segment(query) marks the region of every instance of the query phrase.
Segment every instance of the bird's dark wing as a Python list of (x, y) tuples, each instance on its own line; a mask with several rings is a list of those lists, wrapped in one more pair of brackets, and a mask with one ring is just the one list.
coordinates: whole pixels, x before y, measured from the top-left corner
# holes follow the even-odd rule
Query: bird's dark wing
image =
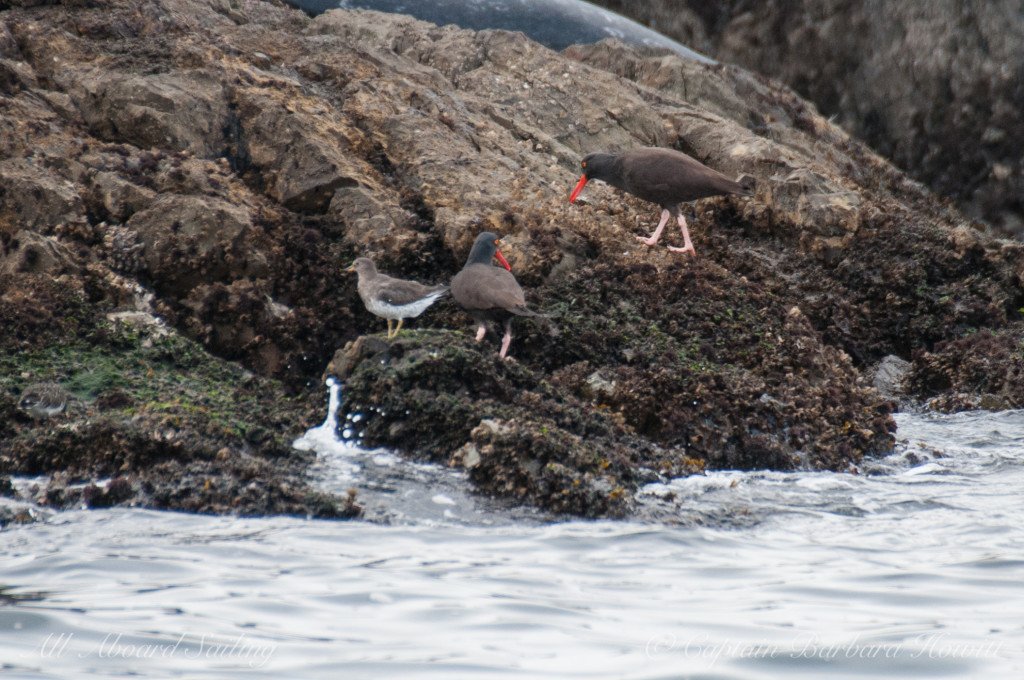
[(713, 195), (742, 192), (743, 188), (737, 183), (715, 170), (684, 154), (663, 150), (650, 150), (651, 152), (642, 157), (624, 159), (624, 178), (630, 192), (644, 199), (664, 205), (671, 205)]
[(511, 273), (504, 269), (489, 265), (471, 265), (465, 268), (453, 279), (451, 292), (456, 301), (465, 308), (471, 310), (484, 310), (497, 308), (519, 313), (521, 309), (527, 309), (523, 291)]
[(399, 306), (413, 303), (423, 299), (433, 294), (440, 294), (446, 291), (446, 286), (427, 286), (418, 282), (397, 279), (390, 277), (381, 277), (379, 292), (380, 298), (388, 304)]

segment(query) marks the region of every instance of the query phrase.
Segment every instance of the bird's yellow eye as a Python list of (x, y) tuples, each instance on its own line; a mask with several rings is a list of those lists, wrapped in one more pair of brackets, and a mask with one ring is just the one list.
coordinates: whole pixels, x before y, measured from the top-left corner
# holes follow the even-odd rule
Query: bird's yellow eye
[(583, 168), (585, 168), (587, 167), (587, 163), (584, 161), (581, 163)]

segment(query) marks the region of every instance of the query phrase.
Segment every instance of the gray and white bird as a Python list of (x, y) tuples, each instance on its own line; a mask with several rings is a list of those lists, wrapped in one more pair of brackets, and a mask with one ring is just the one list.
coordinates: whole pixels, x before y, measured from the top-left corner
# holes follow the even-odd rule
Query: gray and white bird
[(65, 410), (69, 395), (60, 385), (52, 382), (29, 384), (23, 391), (17, 406), (33, 416), (37, 421), (50, 418), (59, 414)]
[[(448, 293), (448, 286), (443, 284), (428, 286), (415, 281), (398, 279), (379, 272), (374, 264), (369, 258), (359, 257), (345, 271), (355, 271), (358, 277), (357, 290), (367, 310), (376, 315), (385, 318), (388, 324), (387, 339), (397, 336), (405, 318), (414, 318), (420, 315), (436, 301)], [(392, 332), (392, 322), (397, 319), (397, 325)]]

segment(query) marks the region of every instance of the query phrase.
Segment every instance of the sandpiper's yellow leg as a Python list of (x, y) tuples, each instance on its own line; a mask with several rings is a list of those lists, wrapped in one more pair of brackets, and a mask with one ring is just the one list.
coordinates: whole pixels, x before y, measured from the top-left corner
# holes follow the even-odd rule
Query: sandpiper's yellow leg
[(387, 321), (388, 328), (386, 338), (391, 340), (392, 336), (392, 319), (388, 318)]
[(394, 337), (397, 337), (399, 331), (402, 325), (404, 320), (403, 318), (399, 318), (397, 324), (396, 329), (395, 327)]

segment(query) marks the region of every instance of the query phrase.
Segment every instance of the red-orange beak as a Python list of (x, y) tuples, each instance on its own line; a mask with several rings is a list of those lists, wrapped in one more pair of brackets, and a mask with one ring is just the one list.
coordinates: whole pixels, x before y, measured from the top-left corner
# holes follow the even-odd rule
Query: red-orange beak
[(511, 271), (511, 267), (506, 260), (497, 249), (495, 252), (495, 257), (499, 262), (503, 266), (509, 271)]
[(581, 178), (571, 194), (570, 198), (570, 202), (575, 202), (579, 194), (587, 182), (589, 178), (584, 174)]

